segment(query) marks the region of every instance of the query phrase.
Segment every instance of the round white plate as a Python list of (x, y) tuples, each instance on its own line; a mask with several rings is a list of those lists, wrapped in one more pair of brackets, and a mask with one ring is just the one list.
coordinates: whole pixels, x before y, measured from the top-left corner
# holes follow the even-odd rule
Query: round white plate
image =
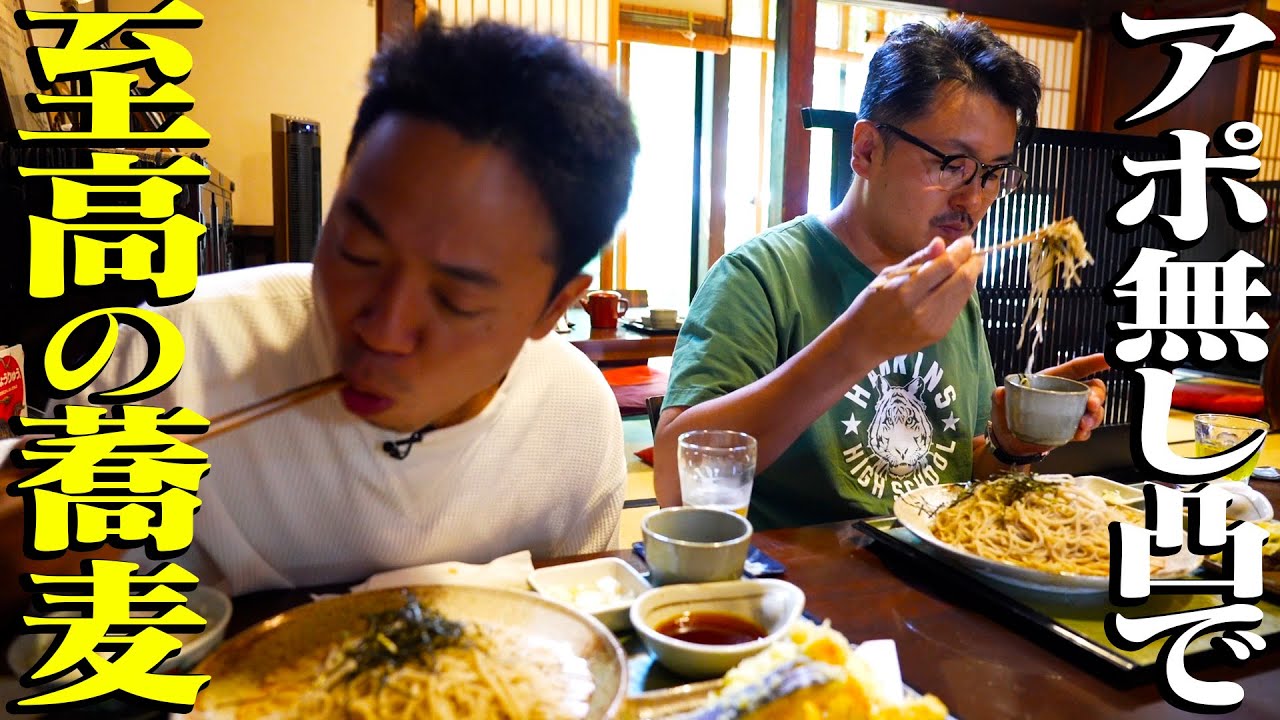
[[(1109, 576), (1045, 572), (1007, 562), (988, 559), (940, 540), (931, 533), (936, 512), (951, 503), (965, 489), (960, 485), (949, 484), (917, 488), (895, 499), (894, 514), (899, 522), (922, 540), (942, 552), (946, 558), (982, 575), (1016, 586), (1053, 593), (1107, 593), (1109, 586)], [(1142, 502), (1141, 488), (1123, 485), (1097, 476), (1044, 475), (1037, 479), (1054, 482), (1074, 482), (1097, 492), (1109, 503), (1123, 505)], [(1177, 555), (1164, 558), (1164, 567), (1152, 575), (1153, 579), (1168, 579), (1186, 576), (1199, 567), (1204, 558), (1190, 553), (1185, 545)]]

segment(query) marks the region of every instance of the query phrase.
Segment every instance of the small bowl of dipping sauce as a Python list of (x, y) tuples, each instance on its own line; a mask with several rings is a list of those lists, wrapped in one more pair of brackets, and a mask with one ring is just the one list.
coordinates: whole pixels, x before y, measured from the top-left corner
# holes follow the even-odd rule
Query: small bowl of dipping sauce
[(707, 678), (721, 675), (743, 659), (760, 652), (786, 633), (803, 612), (805, 600), (803, 591), (791, 583), (775, 579), (762, 579), (664, 586), (642, 594), (630, 608), (631, 622), (645, 645), (661, 664), (676, 673), (691, 678)]

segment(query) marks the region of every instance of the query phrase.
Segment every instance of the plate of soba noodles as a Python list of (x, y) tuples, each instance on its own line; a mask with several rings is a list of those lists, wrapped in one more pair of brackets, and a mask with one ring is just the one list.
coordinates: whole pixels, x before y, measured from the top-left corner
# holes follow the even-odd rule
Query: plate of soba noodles
[(291, 610), (248, 629), (221, 646), (194, 670), (212, 677), (188, 717), (209, 720), (252, 718), (404, 718), (441, 718), (583, 720), (614, 717), (618, 712), (627, 692), (625, 654), (615, 638), (598, 620), (532, 594), (469, 586), (422, 586), (364, 592), (323, 599)]
[[(1107, 593), (1109, 586), (1111, 563), (1109, 525), (1115, 521), (1145, 527), (1142, 490), (1095, 476), (1043, 475), (1012, 473), (964, 485), (934, 485), (913, 490), (896, 498), (893, 512), (900, 524), (953, 561), (987, 577), (1021, 587), (1058, 593)], [(1204, 559), (1187, 551), (1185, 546), (1176, 555), (1151, 558), (1151, 578), (1168, 579), (1190, 576)]]

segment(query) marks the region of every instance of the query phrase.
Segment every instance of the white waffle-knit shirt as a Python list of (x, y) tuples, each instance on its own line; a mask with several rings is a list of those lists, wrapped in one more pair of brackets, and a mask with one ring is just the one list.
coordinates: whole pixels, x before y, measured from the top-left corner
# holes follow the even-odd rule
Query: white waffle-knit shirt
[[(345, 411), (336, 392), (197, 445), (210, 457), (211, 471), (201, 482), (193, 546), (177, 561), (202, 579), (237, 595), (257, 590), (359, 581), (375, 572), (439, 561), (483, 562), (526, 548), (537, 558), (605, 550), (615, 535), (624, 497), (626, 473), (620, 417), (614, 397), (596, 366), (555, 333), (525, 344), (496, 395), (480, 414), (464, 423), (425, 434), (404, 460), (393, 459), (381, 449), (384, 442), (405, 437), (376, 427)], [(187, 346), (183, 369), (171, 387), (142, 403), (166, 408), (185, 407), (211, 418), (335, 373), (331, 340), (313, 307), (310, 264), (272, 265), (200, 277), (195, 295), (181, 304), (155, 309), (176, 324)], [(145, 361), (145, 342), (123, 324), (120, 343), (105, 371), (74, 403), (86, 405), (88, 392), (117, 387), (138, 374)], [(125, 556), (149, 566), (139, 549)]]

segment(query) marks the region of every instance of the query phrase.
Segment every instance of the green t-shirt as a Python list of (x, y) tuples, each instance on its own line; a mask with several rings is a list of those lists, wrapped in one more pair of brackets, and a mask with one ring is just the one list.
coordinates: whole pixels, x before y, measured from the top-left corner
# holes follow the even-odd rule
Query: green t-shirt
[[(842, 400), (815, 421), (772, 465), (757, 475), (748, 516), (757, 529), (795, 526), (890, 513), (894, 497), (919, 486), (970, 480), (972, 473), (972, 438), (985, 430), (995, 378), (976, 295), (940, 342), (911, 354), (889, 359), (848, 390)], [(731, 393), (769, 374), (821, 334), (875, 277), (815, 216), (805, 216), (769, 230), (723, 257), (713, 266), (693, 302), (676, 347), (664, 407), (690, 406)]]

